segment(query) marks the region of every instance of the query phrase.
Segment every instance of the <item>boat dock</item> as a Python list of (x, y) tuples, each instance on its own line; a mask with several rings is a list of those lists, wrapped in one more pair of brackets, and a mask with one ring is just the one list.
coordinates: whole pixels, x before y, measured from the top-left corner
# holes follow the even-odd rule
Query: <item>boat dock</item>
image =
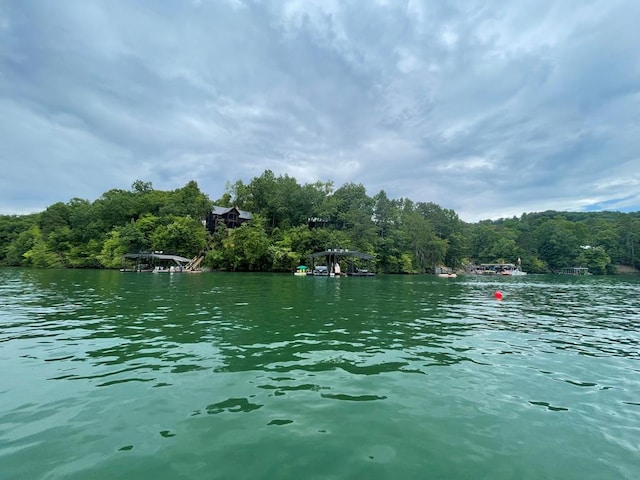
[(191, 259), (177, 255), (167, 254), (157, 251), (152, 252), (128, 253), (123, 256), (123, 265), (122, 272), (141, 272), (164, 273), (195, 272), (200, 270), (200, 265), (205, 256), (199, 255)]
[[(308, 256), (312, 259), (313, 265), (310, 274), (320, 276), (376, 276), (369, 268), (364, 268), (358, 261), (363, 259), (368, 267), (375, 256), (353, 250), (338, 248), (330, 248), (324, 251), (315, 253)], [(318, 258), (324, 258), (326, 263), (323, 265), (316, 267), (315, 263)], [(346, 268), (342, 272), (340, 261), (346, 264)]]
[(566, 267), (568, 268), (563, 268), (557, 273), (564, 275), (574, 275), (578, 276), (583, 275), (590, 275), (590, 274), (587, 267)]

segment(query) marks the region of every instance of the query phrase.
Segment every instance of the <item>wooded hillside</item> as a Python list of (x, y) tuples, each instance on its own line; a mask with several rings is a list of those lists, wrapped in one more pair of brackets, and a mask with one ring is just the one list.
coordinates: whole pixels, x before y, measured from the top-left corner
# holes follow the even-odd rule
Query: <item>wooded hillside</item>
[[(159, 250), (189, 257), (206, 251), (205, 265), (214, 269), (260, 271), (291, 271), (296, 265), (308, 262), (308, 254), (332, 247), (355, 249), (375, 256), (377, 271), (383, 273), (426, 273), (439, 264), (458, 269), (468, 263), (514, 262), (521, 257), (523, 269), (531, 273), (544, 273), (572, 266), (588, 267), (593, 274), (615, 274), (614, 264), (638, 268), (640, 264), (636, 253), (640, 240), (640, 212), (629, 213), (609, 212), (575, 213), (549, 211), (524, 214), (520, 217), (471, 224), (461, 221), (455, 212), (433, 203), (415, 202), (407, 198), (390, 199), (383, 190), (370, 197), (363, 185), (350, 183), (334, 188), (332, 181), (300, 185), (293, 177), (275, 175), (269, 170), (245, 184), (241, 181), (228, 185), (225, 193), (214, 202), (202, 192), (195, 180), (174, 191), (156, 191), (149, 182), (135, 181), (130, 190), (109, 190), (93, 202), (77, 198), (53, 204), (40, 214), (0, 216), (0, 264), (6, 266), (27, 266), (43, 268), (120, 268), (122, 255), (128, 252)], [(234, 206), (253, 213), (255, 219), (235, 229), (220, 228), (210, 235), (202, 221), (213, 205)]]

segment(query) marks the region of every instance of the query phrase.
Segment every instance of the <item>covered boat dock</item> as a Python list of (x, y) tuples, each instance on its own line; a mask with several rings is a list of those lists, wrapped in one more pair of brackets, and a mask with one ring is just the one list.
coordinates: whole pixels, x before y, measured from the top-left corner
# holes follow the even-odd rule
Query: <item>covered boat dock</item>
[(123, 262), (129, 265), (123, 267), (120, 271), (139, 272), (181, 272), (186, 271), (191, 260), (181, 256), (169, 254), (165, 254), (162, 252), (141, 252), (139, 253), (128, 253), (123, 256)]
[[(330, 276), (342, 275), (355, 276), (376, 276), (369, 268), (375, 256), (353, 250), (345, 249), (331, 248), (321, 252), (314, 253), (309, 256), (312, 260), (313, 266), (310, 273), (311, 275)], [(316, 267), (316, 260), (324, 257), (326, 264)], [(341, 261), (346, 264), (346, 268), (343, 273), (340, 263)]]
[(575, 275), (579, 276), (586, 275), (590, 275), (590, 274), (587, 267), (569, 267), (565, 268), (562, 268), (559, 273), (565, 275)]

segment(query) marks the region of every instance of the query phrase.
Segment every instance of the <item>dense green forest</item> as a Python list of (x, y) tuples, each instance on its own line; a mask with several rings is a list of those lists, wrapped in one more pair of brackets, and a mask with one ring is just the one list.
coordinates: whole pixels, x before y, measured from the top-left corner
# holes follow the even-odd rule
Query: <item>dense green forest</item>
[[(0, 216), (0, 265), (48, 268), (120, 268), (123, 253), (159, 250), (189, 257), (206, 252), (205, 265), (213, 269), (255, 271), (290, 271), (298, 264), (306, 262), (310, 253), (333, 247), (354, 249), (374, 255), (376, 271), (384, 273), (428, 273), (440, 265), (458, 269), (470, 264), (522, 261), (523, 269), (531, 273), (551, 272), (570, 266), (588, 267), (593, 274), (616, 274), (615, 265), (640, 267), (636, 253), (640, 240), (640, 213), (599, 212), (573, 213), (551, 211), (524, 214), (520, 217), (471, 224), (461, 221), (455, 212), (433, 203), (415, 202), (407, 198), (391, 199), (383, 190), (369, 197), (363, 185), (350, 183), (334, 188), (333, 182), (319, 182), (301, 185), (291, 176), (276, 176), (269, 169), (246, 184), (241, 181), (228, 185), (222, 197), (213, 201), (202, 192), (195, 180), (174, 191), (156, 191), (149, 182), (135, 181), (130, 190), (112, 189), (93, 202), (73, 197), (68, 203), (58, 202), (37, 214)], [(234, 206), (253, 213), (254, 220), (234, 229), (221, 228), (211, 235), (202, 221), (214, 204), (227, 207)]]

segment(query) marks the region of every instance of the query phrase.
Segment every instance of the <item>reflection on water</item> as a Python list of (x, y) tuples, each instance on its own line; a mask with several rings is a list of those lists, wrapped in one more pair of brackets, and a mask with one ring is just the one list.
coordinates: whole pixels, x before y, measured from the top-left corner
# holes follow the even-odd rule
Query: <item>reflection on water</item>
[[(540, 277), (439, 279), (428, 276), (382, 276), (375, 278), (323, 278), (243, 274), (152, 275), (112, 272), (0, 270), (0, 362), (0, 459), (12, 478), (149, 478), (211, 478), (211, 466), (216, 465), (216, 478), (271, 475), (281, 478), (309, 478), (309, 471), (320, 477), (419, 478), (426, 468), (437, 478), (640, 478), (640, 365), (640, 280), (631, 277), (599, 278)], [(502, 301), (494, 300), (494, 290), (505, 293)]]

